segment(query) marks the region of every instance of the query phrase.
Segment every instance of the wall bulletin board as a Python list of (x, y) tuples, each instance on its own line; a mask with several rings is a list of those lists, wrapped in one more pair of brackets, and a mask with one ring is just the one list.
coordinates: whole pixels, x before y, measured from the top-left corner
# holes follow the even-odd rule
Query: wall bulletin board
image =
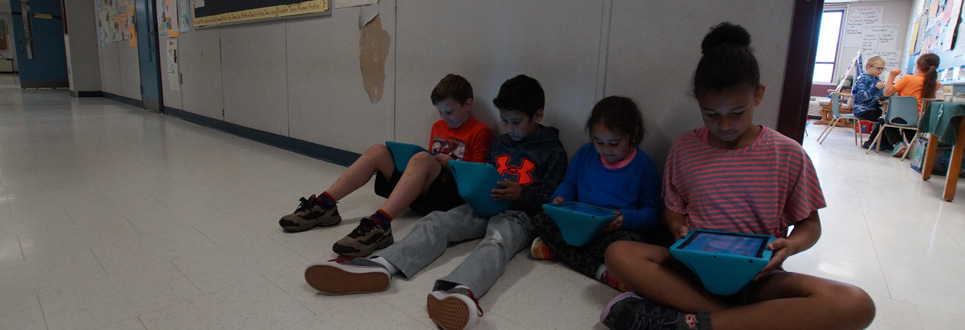
[(298, 15), (331, 15), (330, 0), (193, 0), (194, 26), (204, 27), (229, 24), (246, 23), (252, 21), (257, 21), (287, 18)]

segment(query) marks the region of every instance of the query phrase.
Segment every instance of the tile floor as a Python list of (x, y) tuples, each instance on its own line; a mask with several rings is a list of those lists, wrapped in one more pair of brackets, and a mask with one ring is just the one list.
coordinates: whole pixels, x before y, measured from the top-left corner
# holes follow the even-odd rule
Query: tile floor
[[(368, 186), (339, 204), (345, 221), (339, 227), (296, 234), (282, 233), (275, 220), (295, 207), (300, 196), (318, 192), (342, 171), (341, 167), (101, 98), (71, 99), (65, 90), (20, 90), (13, 75), (0, 75), (0, 298), (0, 329), (434, 329), (425, 311), (425, 297), (433, 280), (454, 268), (473, 248), (473, 242), (456, 245), (411, 281), (396, 279), (388, 292), (338, 297), (320, 296), (304, 283), (302, 270), (312, 262), (334, 257), (329, 246), (381, 203)], [(965, 323), (965, 286), (958, 280), (965, 271), (965, 184), (960, 185), (957, 201), (949, 203), (939, 200), (942, 178), (924, 183), (902, 162), (883, 154), (866, 155), (852, 144), (849, 131), (837, 128), (822, 146), (813, 142), (823, 126), (811, 126), (805, 144), (817, 168), (830, 206), (821, 212), (825, 234), (817, 246), (787, 261), (787, 269), (853, 283), (870, 292), (879, 307), (874, 329), (956, 329)], [(480, 304), (486, 312), (478, 329), (603, 329), (597, 318), (600, 310), (616, 292), (553, 262), (534, 261), (521, 254)], [(397, 237), (404, 237), (417, 217), (408, 213), (394, 225)]]

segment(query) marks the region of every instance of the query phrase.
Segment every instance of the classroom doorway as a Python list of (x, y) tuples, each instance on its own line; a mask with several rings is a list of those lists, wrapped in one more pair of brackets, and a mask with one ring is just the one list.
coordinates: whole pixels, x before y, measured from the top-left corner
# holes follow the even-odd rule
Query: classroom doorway
[(61, 4), (59, 0), (10, 0), (12, 16), (11, 24), (14, 34), (14, 46), (16, 53), (16, 62), (21, 88), (46, 88), (69, 87), (66, 57)]
[(135, 0), (135, 23), (140, 74), (142, 103), (144, 108), (156, 112), (161, 112), (163, 108), (161, 86), (157, 28), (154, 17), (156, 9), (154, 0)]

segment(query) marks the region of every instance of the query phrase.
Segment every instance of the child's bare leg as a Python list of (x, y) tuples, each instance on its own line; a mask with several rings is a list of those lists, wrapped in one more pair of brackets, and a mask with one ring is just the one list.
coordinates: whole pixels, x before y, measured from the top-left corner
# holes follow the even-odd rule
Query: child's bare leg
[(712, 328), (716, 330), (739, 329), (862, 329), (868, 326), (874, 318), (875, 308), (872, 300), (862, 289), (846, 284), (803, 274), (789, 273), (776, 273), (758, 282), (751, 298), (755, 303), (710, 313)]
[(347, 170), (343, 172), (335, 182), (326, 190), (332, 197), (336, 201), (340, 200), (349, 194), (367, 183), (372, 177), (375, 171), (379, 171), (387, 178), (391, 178), (395, 168), (393, 156), (385, 145), (377, 144), (368, 148)]
[(668, 249), (659, 246), (636, 242), (618, 241), (609, 246), (605, 254), (606, 266), (615, 277), (630, 288), (637, 294), (657, 303), (683, 311), (693, 312), (698, 311), (714, 311), (724, 309), (728, 306), (715, 296), (707, 292), (701, 285), (682, 275), (674, 269), (676, 261), (671, 257)]
[(403, 211), (421, 195), (427, 191), (430, 185), (437, 177), (440, 174), (442, 167), (432, 154), (421, 152), (413, 156), (409, 161), (404, 172), (396, 186), (380, 209), (393, 218)]

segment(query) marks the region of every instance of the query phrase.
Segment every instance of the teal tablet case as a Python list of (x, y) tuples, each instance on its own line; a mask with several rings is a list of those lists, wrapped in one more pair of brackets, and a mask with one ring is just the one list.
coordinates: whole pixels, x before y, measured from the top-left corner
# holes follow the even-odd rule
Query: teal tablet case
[(396, 169), (400, 172), (404, 172), (407, 165), (412, 156), (419, 152), (429, 152), (428, 150), (420, 146), (412, 144), (392, 141), (386, 141), (385, 144), (392, 154), (395, 164)]
[(772, 236), (725, 232), (702, 229), (695, 229), (690, 231), (686, 237), (675, 242), (670, 248), (671, 255), (680, 261), (698, 276), (706, 289), (712, 293), (725, 296), (737, 293), (768, 264), (773, 252), (765, 247), (776, 239)]
[(457, 187), (460, 195), (474, 210), (480, 216), (485, 217), (489, 217), (507, 209), (511, 203), (510, 201), (496, 201), (491, 198), (492, 190), (502, 188), (497, 182), (505, 180), (492, 164), (450, 160), (449, 163), (449, 168), (456, 180)]
[(611, 222), (618, 217), (613, 210), (581, 203), (575, 202), (565, 202), (563, 203), (551, 203), (543, 204), (543, 209), (555, 222), (559, 228), (566, 243), (575, 246), (582, 246), (590, 242), (600, 235), (605, 227)]

